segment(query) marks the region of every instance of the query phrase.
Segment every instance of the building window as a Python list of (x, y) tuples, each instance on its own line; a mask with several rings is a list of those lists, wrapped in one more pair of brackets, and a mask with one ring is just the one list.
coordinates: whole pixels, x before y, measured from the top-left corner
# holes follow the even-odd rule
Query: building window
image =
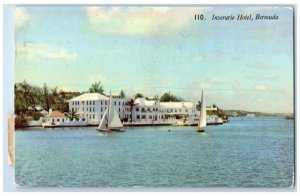
[(93, 106), (93, 112), (95, 112), (95, 108)]
[(136, 108), (136, 111), (139, 111), (139, 108)]
[(82, 111), (84, 112), (84, 107), (82, 107)]
[(84, 105), (84, 101), (82, 101), (82, 105)]
[(137, 119), (140, 119), (140, 115), (137, 115)]
[(93, 105), (95, 105), (95, 101), (93, 101)]
[(93, 114), (93, 119), (95, 119), (95, 114)]
[(101, 106), (101, 108), (101, 113), (103, 110)]
[(107, 101), (105, 101), (105, 105), (107, 105)]
[(90, 120), (91, 118), (91, 113), (89, 116)]
[(188, 112), (187, 108), (186, 110), (186, 114)]
[(116, 102), (114, 102), (115, 107), (116, 106)]
[(59, 120), (61, 119), (57, 119), (57, 122), (61, 121)]
[(119, 111), (120, 113), (120, 108), (118, 109)]
[(119, 105), (120, 107), (120, 103), (119, 101)]
[(64, 119), (62, 119), (62, 122), (64, 122)]
[(141, 119), (142, 117), (142, 119), (146, 119), (146, 115), (142, 115)]
[(101, 100), (100, 104), (102, 105), (103, 103)]
[(175, 109), (175, 112), (177, 112), (177, 109)]

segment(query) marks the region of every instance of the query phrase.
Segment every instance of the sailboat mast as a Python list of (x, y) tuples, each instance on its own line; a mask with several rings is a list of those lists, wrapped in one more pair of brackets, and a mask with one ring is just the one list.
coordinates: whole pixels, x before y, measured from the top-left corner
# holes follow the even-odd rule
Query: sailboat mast
[(108, 116), (107, 114), (108, 121), (107, 128), (108, 126), (109, 122), (110, 124), (109, 120), (110, 122), (110, 118), (112, 107), (112, 99), (111, 90), (110, 92), (109, 102), (108, 111)]
[(203, 92), (202, 90), (201, 102), (201, 106), (199, 119), (198, 130), (199, 132), (203, 132), (206, 126), (206, 106), (204, 97)]
[(202, 114), (203, 100), (203, 90), (201, 96), (200, 110), (199, 113), (200, 111), (199, 116), (199, 121), (198, 126), (200, 129), (201, 125), (201, 120)]

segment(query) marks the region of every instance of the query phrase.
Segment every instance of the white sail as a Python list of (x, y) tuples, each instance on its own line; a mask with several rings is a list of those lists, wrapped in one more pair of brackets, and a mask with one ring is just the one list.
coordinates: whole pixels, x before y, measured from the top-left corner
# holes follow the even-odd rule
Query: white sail
[(198, 130), (204, 130), (204, 129), (206, 126), (206, 106), (204, 97), (203, 92), (202, 90), (201, 103), (200, 117), (198, 126)]
[(108, 122), (108, 116), (107, 112), (108, 114), (108, 109), (106, 109), (102, 118), (98, 127), (100, 129), (102, 129), (107, 128)]
[(115, 108), (110, 111), (109, 119), (108, 128), (122, 128), (123, 126), (123, 125), (119, 117), (119, 115), (116, 109)]
[(119, 115), (117, 111), (114, 107), (112, 101), (112, 96), (110, 95), (109, 103), (108, 107), (105, 111), (100, 123), (98, 127), (98, 130), (104, 131), (117, 130), (121, 130), (120, 128), (124, 127), (119, 117)]

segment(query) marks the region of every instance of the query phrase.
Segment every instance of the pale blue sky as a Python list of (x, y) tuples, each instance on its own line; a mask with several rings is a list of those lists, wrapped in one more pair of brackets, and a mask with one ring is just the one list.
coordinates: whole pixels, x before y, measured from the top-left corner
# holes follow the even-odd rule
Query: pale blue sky
[[(25, 81), (40, 86), (45, 82), (52, 87), (57, 86), (62, 89), (81, 91), (87, 90), (92, 82), (101, 81), (107, 93), (110, 89), (117, 94), (123, 88), (126, 95), (131, 96), (138, 92), (147, 96), (160, 95), (168, 91), (187, 100), (200, 100), (201, 90), (204, 90), (208, 104), (215, 103), (225, 109), (241, 109), (253, 111), (274, 112), (293, 112), (293, 11), (288, 8), (243, 7), (191, 8), (161, 8), (141, 7), (137, 8), (83, 7), (48, 7), (16, 7), (15, 22), (16, 55), (15, 72), (15, 82)], [(256, 14), (267, 15), (277, 15), (279, 20), (227, 21), (211, 21), (212, 15), (236, 15), (241, 14), (251, 14), (254, 19)], [(194, 13), (204, 13), (206, 21), (194, 21)]]

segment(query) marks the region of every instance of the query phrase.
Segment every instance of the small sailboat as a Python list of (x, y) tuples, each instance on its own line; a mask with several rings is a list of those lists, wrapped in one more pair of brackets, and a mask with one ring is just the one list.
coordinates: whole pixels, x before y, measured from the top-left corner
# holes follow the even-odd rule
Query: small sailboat
[(206, 127), (206, 106), (204, 97), (203, 92), (202, 90), (201, 103), (200, 115), (199, 122), (197, 127), (197, 131), (200, 132), (204, 132), (204, 130)]
[(124, 131), (122, 122), (121, 121), (119, 117), (119, 115), (116, 109), (114, 108), (111, 99), (112, 101), (112, 97), (110, 94), (109, 104), (108, 108), (105, 111), (103, 116), (97, 129), (99, 131), (106, 131), (104, 132), (115, 131), (122, 132)]

